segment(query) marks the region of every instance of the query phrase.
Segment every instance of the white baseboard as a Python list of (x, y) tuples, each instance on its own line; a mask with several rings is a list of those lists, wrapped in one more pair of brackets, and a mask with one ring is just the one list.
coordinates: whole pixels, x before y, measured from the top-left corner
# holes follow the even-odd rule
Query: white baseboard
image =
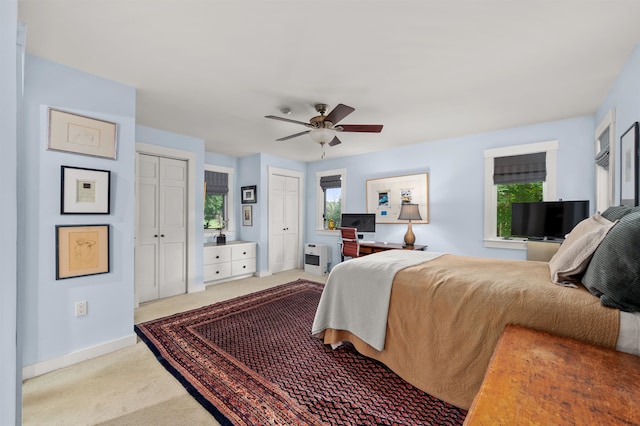
[(270, 276), (273, 274), (269, 271), (259, 271), (255, 273), (254, 276), (261, 278), (268, 276)]
[(137, 335), (134, 333), (122, 338), (91, 347), (67, 354), (66, 355), (23, 367), (22, 372), (22, 376), (23, 380), (31, 378), (62, 368), (90, 359), (113, 352), (126, 347), (137, 344)]

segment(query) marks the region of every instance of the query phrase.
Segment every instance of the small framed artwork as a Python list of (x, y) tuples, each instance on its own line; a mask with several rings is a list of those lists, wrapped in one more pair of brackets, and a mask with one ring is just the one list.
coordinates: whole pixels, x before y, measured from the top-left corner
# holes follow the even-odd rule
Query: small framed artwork
[(248, 205), (249, 206), (242, 206), (242, 222), (243, 226), (252, 226), (252, 206)]
[(111, 172), (106, 170), (102, 170), (65, 166), (61, 166), (61, 214), (110, 214), (110, 182)]
[(638, 206), (639, 202), (640, 175), (639, 172), (639, 123), (635, 122), (627, 131), (622, 134), (620, 141), (621, 150), (620, 151), (621, 158), (620, 171), (620, 204), (628, 206)]
[(255, 185), (251, 186), (247, 186), (241, 187), (241, 199), (242, 204), (258, 203), (257, 202), (257, 198), (256, 191), (257, 187), (258, 186)]
[(116, 159), (117, 131), (117, 124), (110, 122), (83, 116), (55, 109), (49, 107), (49, 132), (48, 149), (101, 157)]
[(106, 273), (109, 273), (109, 237), (110, 231), (108, 223), (98, 225), (56, 225), (56, 280)]

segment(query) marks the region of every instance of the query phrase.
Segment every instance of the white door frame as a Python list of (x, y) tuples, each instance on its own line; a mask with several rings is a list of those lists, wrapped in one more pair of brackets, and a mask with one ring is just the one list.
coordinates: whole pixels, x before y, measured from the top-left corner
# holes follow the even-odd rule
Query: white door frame
[[(292, 177), (298, 179), (298, 212), (299, 216), (298, 243), (299, 251), (297, 259), (297, 267), (298, 269), (302, 268), (303, 233), (305, 220), (304, 211), (304, 202), (305, 198), (304, 193), (304, 173), (296, 171), (269, 166), (268, 169), (268, 193), (270, 193), (271, 187), (272, 175), (278, 175)], [(268, 245), (269, 274), (272, 274), (272, 250)], [(271, 229), (270, 220), (268, 220), (268, 235), (271, 236)], [(267, 211), (270, 212), (269, 206), (267, 206)]]
[[(136, 142), (136, 154), (146, 154), (172, 158), (187, 161), (187, 206), (187, 242), (186, 246), (187, 252), (187, 293), (203, 290), (201, 288), (196, 288), (194, 280), (195, 274), (195, 259), (194, 252), (196, 248), (194, 247), (195, 239), (195, 172), (196, 154), (193, 152), (164, 147), (140, 142)], [(138, 219), (138, 207), (137, 209), (138, 198), (136, 193), (135, 198), (136, 202), (135, 221), (135, 238), (134, 245), (136, 244), (139, 226)], [(135, 302), (135, 307), (139, 307), (137, 293), (134, 300)], [(137, 170), (135, 187), (137, 192)]]

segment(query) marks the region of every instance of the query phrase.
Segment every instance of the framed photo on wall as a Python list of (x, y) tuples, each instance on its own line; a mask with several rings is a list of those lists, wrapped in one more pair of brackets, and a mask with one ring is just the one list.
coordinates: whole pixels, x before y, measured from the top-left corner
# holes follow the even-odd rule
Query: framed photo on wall
[(108, 224), (98, 225), (56, 225), (56, 280), (106, 273), (110, 272), (109, 251), (109, 239), (110, 229)]
[(61, 166), (61, 214), (110, 214), (110, 184), (111, 172), (107, 170), (102, 170), (65, 166)]
[(623, 133), (620, 139), (620, 154), (621, 158), (620, 171), (620, 204), (628, 206), (637, 206), (639, 202), (639, 195), (640, 181), (638, 154), (639, 156), (639, 123), (635, 122), (627, 131)]
[(117, 131), (117, 124), (106, 121), (49, 108), (49, 130), (48, 149), (101, 157), (116, 159)]
[(246, 206), (242, 206), (242, 222), (243, 226), (252, 226), (252, 208), (251, 204)]
[(257, 187), (258, 186), (255, 185), (251, 186), (247, 186), (241, 187), (241, 203), (244, 204), (257, 203), (257, 198), (256, 191)]

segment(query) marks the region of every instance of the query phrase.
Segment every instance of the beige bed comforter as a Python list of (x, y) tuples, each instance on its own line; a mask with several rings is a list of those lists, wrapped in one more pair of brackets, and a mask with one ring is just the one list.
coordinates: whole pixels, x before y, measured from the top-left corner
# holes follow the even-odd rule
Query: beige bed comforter
[(562, 287), (551, 283), (548, 264), (543, 262), (515, 261), (444, 255), (438, 258), (397, 272), (392, 287), (384, 349), (379, 351), (365, 343), (356, 336), (346, 331), (327, 329), (322, 336), (326, 344), (335, 344), (345, 340), (351, 342), (360, 353), (382, 362), (410, 383), (432, 395), (459, 407), (468, 409), (480, 386), (500, 334), (507, 323), (517, 324), (615, 349), (619, 324), (619, 311), (601, 306), (599, 300), (582, 287), (577, 289)]

